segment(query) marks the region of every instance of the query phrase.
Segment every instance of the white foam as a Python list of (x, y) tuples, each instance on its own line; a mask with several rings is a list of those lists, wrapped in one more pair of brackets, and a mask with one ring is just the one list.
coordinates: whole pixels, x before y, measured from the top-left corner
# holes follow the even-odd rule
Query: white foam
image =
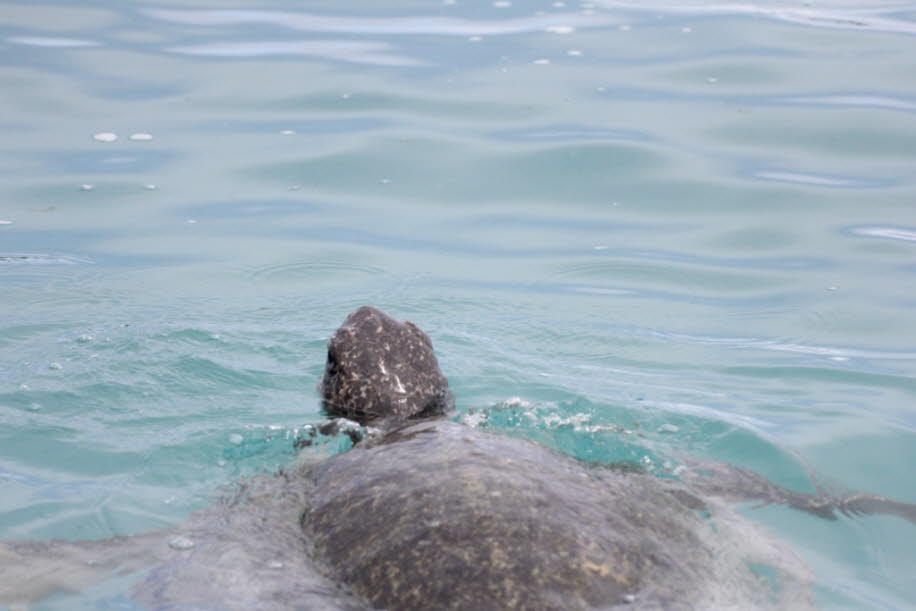
[(179, 536), (169, 541), (169, 547), (175, 550), (182, 551), (192, 549), (195, 545), (194, 541), (186, 537), (182, 536)]

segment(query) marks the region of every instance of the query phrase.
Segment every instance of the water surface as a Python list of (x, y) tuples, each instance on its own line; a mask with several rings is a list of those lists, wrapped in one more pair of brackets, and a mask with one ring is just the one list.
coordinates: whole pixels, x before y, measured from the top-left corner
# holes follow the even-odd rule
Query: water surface
[[(0, 329), (0, 527), (3, 539), (99, 538), (176, 524), (236, 478), (289, 462), (294, 431), (321, 418), (316, 390), (327, 338), (351, 309), (368, 302), (417, 323), (431, 335), (462, 412), (489, 415), (489, 426), (540, 440), (589, 461), (633, 460), (667, 473), (680, 455), (693, 454), (745, 465), (784, 485), (811, 491), (810, 472), (823, 484), (916, 501), (911, 469), (916, 462), (916, 225), (913, 153), (916, 149), (916, 13), (907, 2), (499, 2), (445, 1), (260, 3), (12, 2), (0, 12), (0, 285), (4, 314)], [(783, 508), (747, 506), (746, 514), (795, 547), (814, 572), (817, 602), (825, 608), (905, 608), (916, 602), (916, 528), (898, 519), (877, 517), (824, 521)], [(47, 601), (41, 608), (103, 608), (122, 601), (126, 586), (116, 581), (84, 594)]]

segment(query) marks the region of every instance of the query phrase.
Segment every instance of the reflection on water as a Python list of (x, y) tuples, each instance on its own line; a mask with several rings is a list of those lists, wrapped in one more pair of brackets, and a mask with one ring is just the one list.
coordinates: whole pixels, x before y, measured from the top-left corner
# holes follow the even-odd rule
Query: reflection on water
[[(915, 83), (908, 80), (916, 50), (911, 2), (785, 2), (436, 2), (272, 4), (270, 10), (242, 1), (231, 6), (130, 4), (101, 1), (75, 5), (18, 1), (0, 12), (0, 200), (0, 482), (0, 532), (14, 538), (103, 537), (175, 524), (235, 477), (280, 466), (291, 458), (289, 434), (321, 418), (316, 391), (329, 335), (356, 306), (371, 302), (428, 330), (466, 419), (542, 441), (588, 460), (631, 459), (669, 474), (681, 456), (701, 455), (745, 465), (787, 486), (809, 487), (809, 470), (837, 487), (916, 501), (909, 465), (916, 464), (916, 355), (913, 338)], [(840, 520), (827, 524), (777, 508), (748, 508), (748, 514), (797, 548), (815, 573), (817, 599), (825, 608), (904, 607), (914, 598), (912, 529), (891, 519)], [(61, 600), (68, 608), (105, 606), (90, 593)]]

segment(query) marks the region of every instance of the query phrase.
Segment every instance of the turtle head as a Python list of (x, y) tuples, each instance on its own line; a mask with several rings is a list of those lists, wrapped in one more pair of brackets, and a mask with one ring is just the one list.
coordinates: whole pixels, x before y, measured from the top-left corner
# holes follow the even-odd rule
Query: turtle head
[(413, 419), (446, 413), (455, 406), (447, 380), (440, 370), (429, 337), (412, 322), (400, 322), (379, 309), (365, 305), (350, 314), (329, 341), (326, 367), (320, 386), (325, 413), (332, 417), (344, 417), (365, 425), (382, 420), (390, 421)]

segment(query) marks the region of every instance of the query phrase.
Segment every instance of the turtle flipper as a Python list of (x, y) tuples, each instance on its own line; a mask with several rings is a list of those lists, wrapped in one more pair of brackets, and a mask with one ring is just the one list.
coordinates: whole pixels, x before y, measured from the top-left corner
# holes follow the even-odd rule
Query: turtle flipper
[(751, 470), (724, 463), (697, 461), (693, 459), (685, 459), (687, 468), (681, 475), (682, 479), (700, 492), (734, 501), (757, 501), (763, 504), (783, 504), (825, 519), (837, 519), (838, 514), (848, 516), (871, 515), (893, 515), (904, 519), (916, 525), (916, 504), (897, 501), (886, 497), (864, 493), (830, 494), (817, 485), (817, 494), (797, 492), (773, 483)]
[(855, 494), (835, 499), (836, 509), (845, 515), (851, 516), (860, 515), (895, 515), (916, 524), (916, 504), (902, 502), (881, 496), (866, 494)]
[(122, 575), (146, 568), (161, 560), (164, 534), (159, 532), (135, 536), (117, 536), (102, 540), (86, 541), (40, 541), (0, 542), (0, 606), (9, 605), (14, 608), (23, 607), (56, 593), (75, 593), (115, 575)]

